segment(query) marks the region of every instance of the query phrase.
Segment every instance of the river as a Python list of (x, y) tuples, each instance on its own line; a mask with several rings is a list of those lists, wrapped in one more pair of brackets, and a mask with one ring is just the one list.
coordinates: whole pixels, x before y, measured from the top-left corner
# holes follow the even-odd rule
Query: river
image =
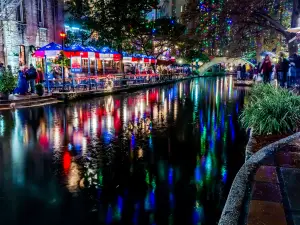
[(247, 140), (247, 136), (238, 123), (238, 116), (243, 107), (245, 91), (233, 89), (232, 77), (222, 78), (202, 78), (184, 81), (169, 85), (151, 88), (140, 91), (62, 104), (0, 112), (0, 224), (77, 225), (123, 224), (160, 225), (208, 225), (217, 224), (233, 180), (244, 160), (244, 150)]

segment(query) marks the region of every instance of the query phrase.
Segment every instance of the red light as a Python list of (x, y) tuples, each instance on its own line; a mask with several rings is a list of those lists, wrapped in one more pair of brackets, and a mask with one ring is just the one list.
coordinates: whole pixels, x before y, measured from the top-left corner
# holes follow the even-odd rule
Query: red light
[(60, 37), (65, 38), (66, 37), (66, 33), (62, 32), (60, 32)]
[(66, 151), (63, 156), (63, 165), (64, 171), (67, 175), (69, 171), (69, 170), (71, 166), (71, 163), (72, 159), (70, 153), (67, 151)]

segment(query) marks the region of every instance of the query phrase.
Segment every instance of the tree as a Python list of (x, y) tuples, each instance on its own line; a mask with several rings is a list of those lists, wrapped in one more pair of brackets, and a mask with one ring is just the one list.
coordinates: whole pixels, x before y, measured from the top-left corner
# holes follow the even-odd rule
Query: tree
[(226, 33), (221, 35), (221, 31), (226, 30), (222, 28), (230, 26), (230, 24), (228, 19), (225, 20), (221, 19), (221, 14), (223, 10), (224, 6), (224, 0), (203, 0), (199, 1), (195, 0), (188, 0), (184, 11), (182, 15), (182, 19), (184, 23), (188, 28), (187, 39), (190, 39), (192, 41), (196, 41), (199, 48), (204, 52), (210, 55), (223, 55), (225, 51), (224, 52), (224, 47), (226, 43)]
[(210, 55), (242, 56), (243, 54), (256, 51), (257, 59), (263, 49), (275, 50), (282, 46), (286, 46), (291, 54), (297, 51), (297, 46), (295, 42), (289, 43), (289, 40), (295, 35), (285, 31), (290, 27), (296, 27), (300, 26), (300, 0), (227, 0), (225, 5), (224, 0), (203, 0), (199, 1), (193, 0), (188, 0), (182, 17), (189, 28), (189, 39), (197, 40), (202, 49)]
[[(293, 42), (289, 43), (289, 41), (294, 35), (286, 31), (289, 23), (293, 27), (299, 26), (299, 6), (300, 0), (229, 0), (223, 10), (223, 18), (231, 18), (233, 26), (232, 32), (233, 42), (240, 43), (239, 41), (250, 43), (252, 41), (256, 42), (256, 47), (261, 47), (264, 41), (262, 37), (274, 38), (278, 38), (278, 34), (284, 38), (290, 53), (291, 54), (297, 51), (297, 45)], [(291, 16), (285, 13), (291, 10)]]
[(135, 49), (135, 51), (139, 51), (147, 56), (152, 56), (157, 59), (161, 56), (168, 52), (175, 51), (177, 43), (180, 41), (185, 31), (185, 26), (176, 22), (176, 20), (171, 18), (163, 18), (153, 21), (149, 21), (142, 27), (134, 31), (130, 39), (130, 42)]
[(203, 63), (207, 62), (211, 61), (210, 60), (207, 53), (199, 46), (197, 41), (192, 39), (189, 39), (186, 35), (183, 40), (176, 46), (178, 46), (179, 56), (181, 58), (187, 63), (192, 63), (196, 61), (203, 62)]
[[(83, 28), (97, 33), (98, 39), (107, 44), (107, 46), (114, 48), (123, 56), (123, 43), (130, 37), (132, 32), (136, 29), (138, 29), (146, 23), (146, 15), (158, 4), (157, 0), (121, 0), (123, 1), (115, 0), (94, 0), (88, 1), (74, 0), (70, 0), (67, 5), (67, 9), (70, 13), (72, 17), (78, 20), (81, 20), (81, 24)], [(123, 70), (123, 66), (121, 66), (122, 72)]]

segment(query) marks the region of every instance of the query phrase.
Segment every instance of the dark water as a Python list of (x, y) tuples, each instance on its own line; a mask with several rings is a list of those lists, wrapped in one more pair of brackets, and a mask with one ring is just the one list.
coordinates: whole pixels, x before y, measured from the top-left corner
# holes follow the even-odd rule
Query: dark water
[(246, 141), (246, 134), (238, 127), (237, 118), (244, 101), (244, 92), (232, 89), (232, 78), (227, 78), (207, 78), (181, 82), (168, 86), (158, 87), (142, 91), (77, 102), (66, 105), (55, 105), (38, 108), (17, 110), (13, 112), (0, 112), (0, 224), (60, 225), (95, 224), (125, 224), (162, 225), (217, 224), (233, 179), (244, 160), (244, 148)]

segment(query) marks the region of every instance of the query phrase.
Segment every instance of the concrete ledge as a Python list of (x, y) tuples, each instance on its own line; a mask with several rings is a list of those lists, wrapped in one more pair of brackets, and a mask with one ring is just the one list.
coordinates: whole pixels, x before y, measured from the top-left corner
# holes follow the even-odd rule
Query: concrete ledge
[(254, 137), (253, 138), (253, 134), (252, 130), (250, 130), (249, 139), (249, 140), (246, 146), (245, 157), (245, 161), (246, 161), (254, 154), (253, 151), (253, 145), (257, 144), (256, 143), (256, 141)]
[(259, 151), (250, 157), (241, 168), (237, 174), (234, 180), (224, 208), (218, 225), (238, 225), (241, 216), (243, 212), (244, 206), (244, 198), (246, 197), (247, 191), (249, 187), (249, 182), (252, 176), (258, 167), (262, 162), (266, 158), (271, 155), (275, 153), (279, 150), (281, 146), (283, 146), (300, 138), (300, 132), (299, 132), (286, 138), (280, 140), (263, 148)]
[(234, 86), (236, 87), (240, 86), (241, 87), (252, 87), (254, 85), (254, 81), (250, 80), (235, 80), (234, 82)]
[(23, 108), (36, 107), (41, 106), (58, 103), (59, 101), (51, 95), (40, 96), (34, 95), (30, 95), (32, 96), (10, 96), (12, 97), (8, 100), (1, 100), (0, 103), (0, 111), (5, 110), (16, 109)]

